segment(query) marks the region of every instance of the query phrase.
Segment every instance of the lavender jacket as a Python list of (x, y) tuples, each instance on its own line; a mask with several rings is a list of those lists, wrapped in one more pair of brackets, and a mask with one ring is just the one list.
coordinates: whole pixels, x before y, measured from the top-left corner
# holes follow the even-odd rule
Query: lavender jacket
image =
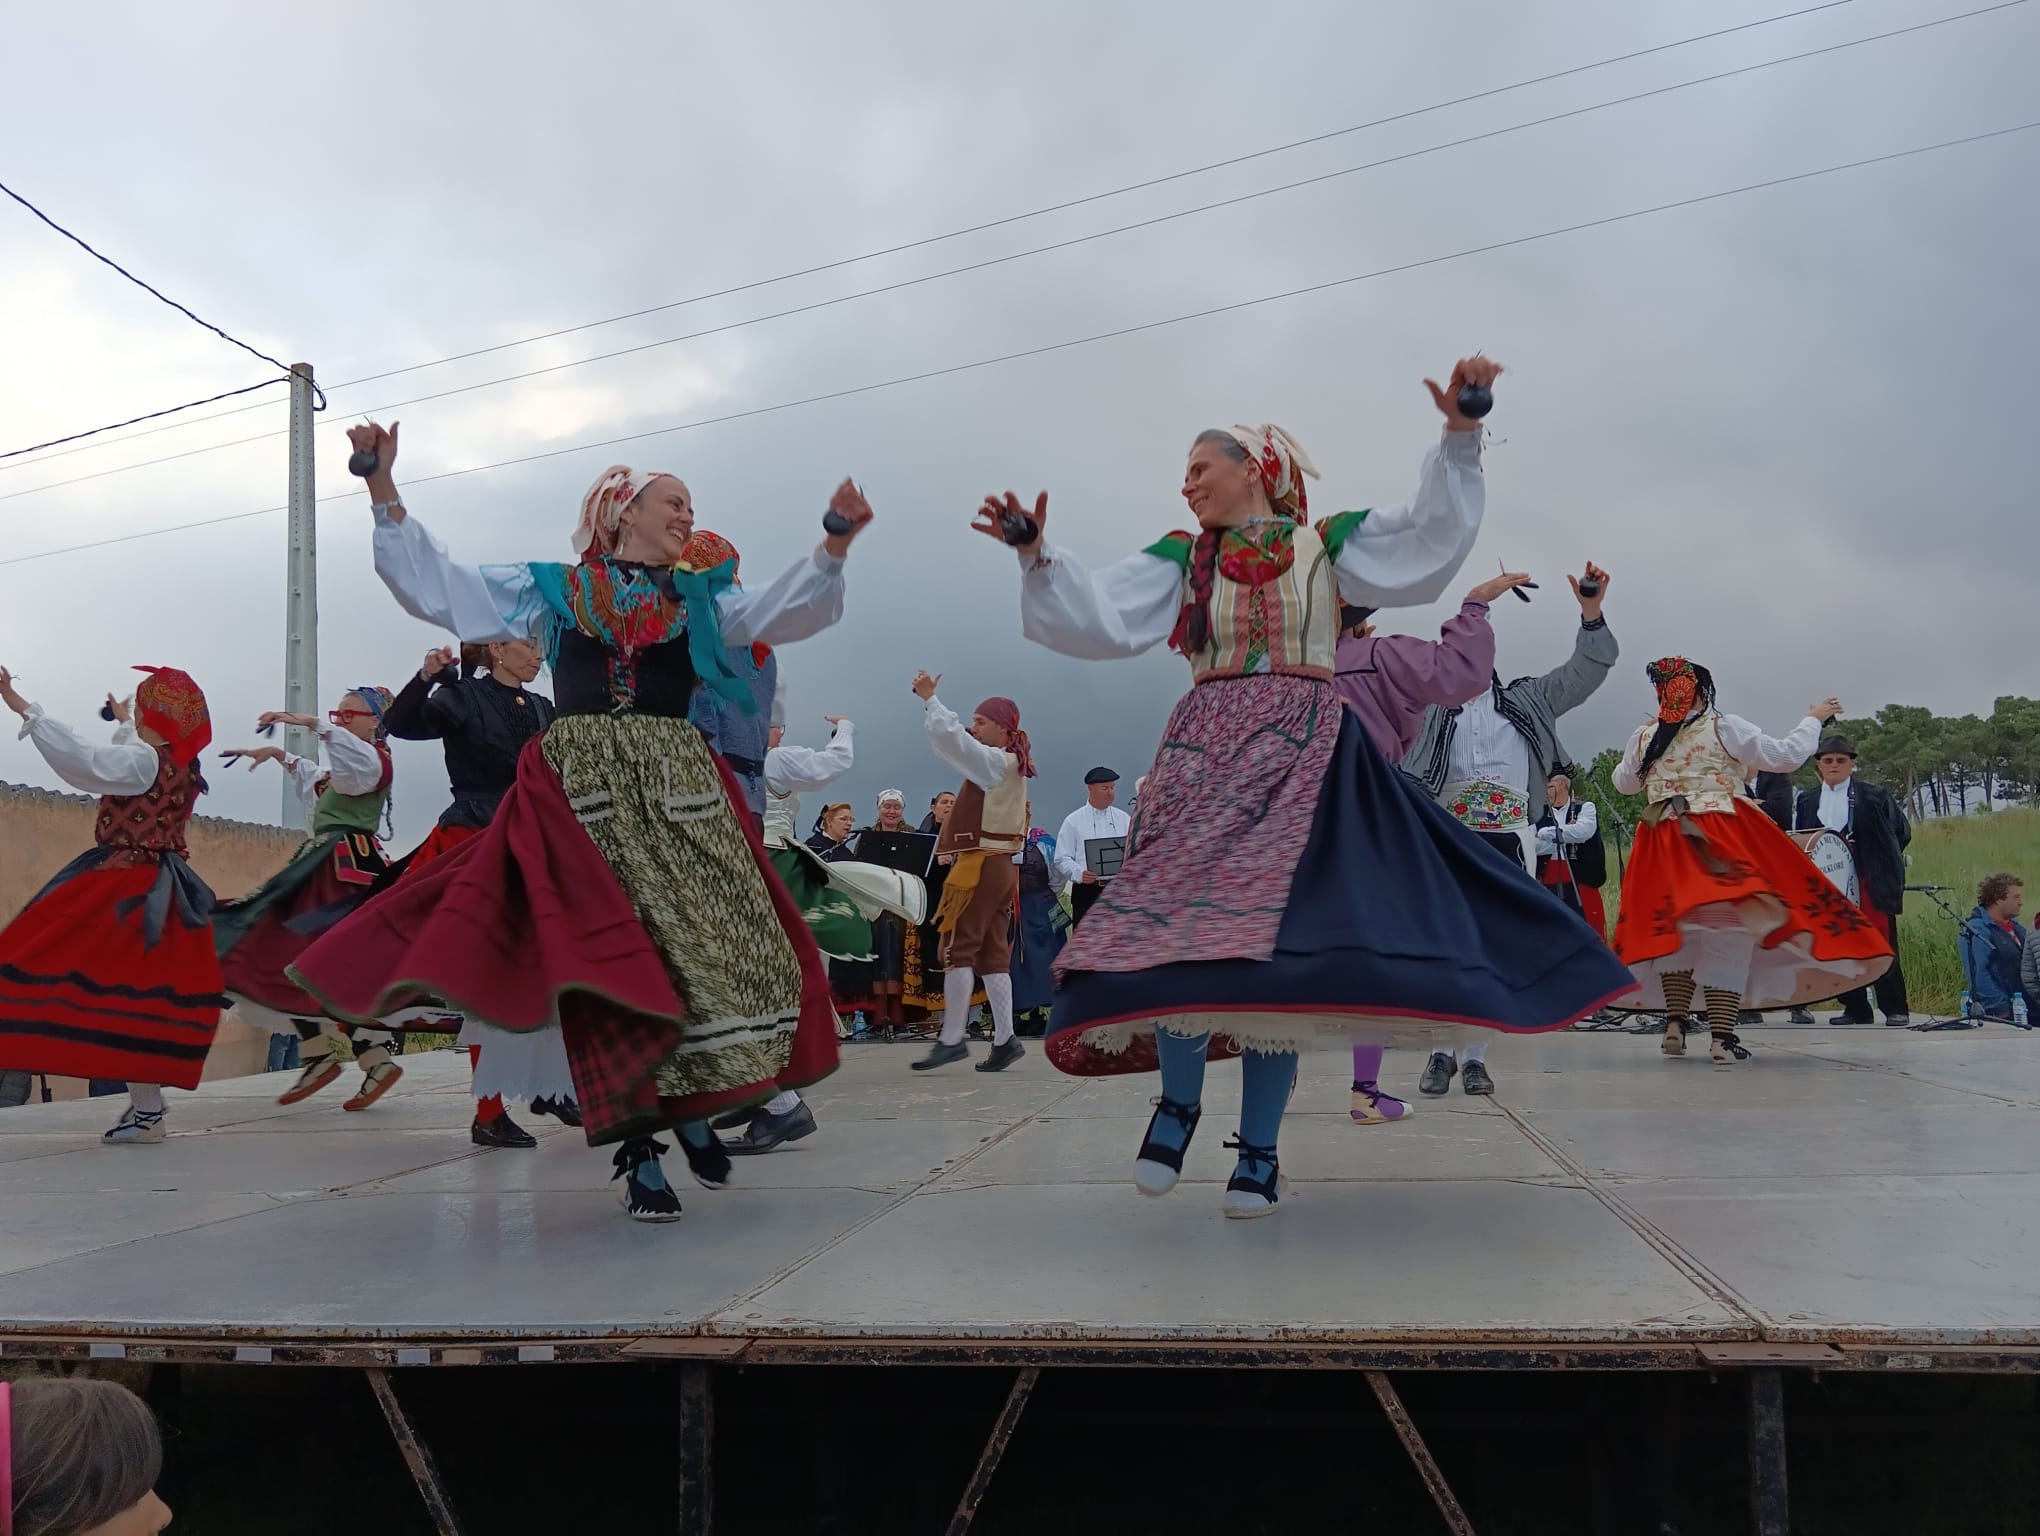
[(1427, 707), (1455, 707), (1478, 695), (1494, 676), (1496, 643), (1485, 602), (1471, 599), (1442, 627), (1440, 641), (1433, 642), (1410, 636), (1343, 637), (1337, 642), (1335, 687), (1348, 707), (1355, 712), (1374, 746), (1392, 765), (1401, 761), (1420, 738)]

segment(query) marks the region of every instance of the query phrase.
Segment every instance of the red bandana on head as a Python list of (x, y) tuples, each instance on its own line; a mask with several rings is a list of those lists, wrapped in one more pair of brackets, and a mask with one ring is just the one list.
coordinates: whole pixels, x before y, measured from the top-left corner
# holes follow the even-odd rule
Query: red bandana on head
[(193, 760), (212, 740), (208, 706), (204, 694), (186, 672), (171, 668), (138, 666), (133, 669), (149, 674), (136, 690), (135, 703), (138, 724), (163, 736), (174, 761), (181, 765)]
[(1692, 712), (1698, 696), (1698, 677), (1692, 663), (1683, 657), (1673, 656), (1654, 661), (1647, 667), (1647, 675), (1656, 689), (1659, 705), (1658, 719), (1663, 723), (1676, 724), (1684, 722)]
[(1031, 753), (1031, 744), (1025, 731), (1020, 728), (1020, 712), (1016, 703), (1008, 698), (994, 696), (981, 702), (975, 712), (1003, 728), (1008, 736), (1006, 747), (1017, 759), (1021, 776), (1026, 779), (1036, 776)]
[[(715, 570), (725, 564), (730, 565), (733, 582), (739, 586), (740, 554), (725, 537), (706, 529), (696, 529), (689, 537), (682, 551), (680, 565), (683, 569), (703, 573)], [(762, 667), (772, 648), (761, 642), (754, 642), (750, 649), (754, 664)]]

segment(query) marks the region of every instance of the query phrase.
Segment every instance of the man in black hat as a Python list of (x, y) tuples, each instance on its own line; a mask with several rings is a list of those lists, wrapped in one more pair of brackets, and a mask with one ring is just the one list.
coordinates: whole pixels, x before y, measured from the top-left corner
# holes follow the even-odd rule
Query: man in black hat
[[(1846, 838), (1855, 859), (1863, 912), (1885, 931), (1895, 953), (1891, 966), (1874, 984), (1876, 1000), (1888, 1025), (1900, 1027), (1910, 1024), (1908, 999), (1897, 953), (1896, 922), (1903, 903), (1905, 876), (1904, 850), (1911, 839), (1909, 820), (1889, 792), (1855, 778), (1856, 752), (1849, 739), (1832, 734), (1821, 741), (1815, 758), (1821, 786), (1798, 793), (1794, 818), (1794, 831), (1832, 830)], [(1868, 1024), (1874, 1022), (1869, 988), (1841, 994), (1842, 1011), (1835, 1024)]]
[(1099, 766), (1086, 773), (1087, 804), (1069, 814), (1056, 837), (1056, 866), (1072, 887), (1072, 924), (1080, 922), (1102, 893), (1104, 880), (1088, 866), (1086, 842), (1101, 839), (1126, 839), (1129, 829), (1129, 816), (1115, 805), (1119, 775), (1108, 767)]

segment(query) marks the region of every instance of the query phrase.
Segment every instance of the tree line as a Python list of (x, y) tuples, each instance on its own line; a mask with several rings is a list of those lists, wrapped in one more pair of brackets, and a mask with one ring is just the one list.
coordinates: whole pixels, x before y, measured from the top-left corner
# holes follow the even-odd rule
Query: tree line
[[(1837, 720), (1826, 732), (1847, 736), (1858, 752), (1857, 773), (1888, 790), (1917, 817), (1967, 814), (1975, 805), (1990, 810), (2002, 803), (2040, 801), (2040, 700), (2002, 695), (1988, 716), (1945, 717), (1921, 706), (1888, 705), (1869, 718)], [(1642, 797), (1618, 794), (1611, 776), (1622, 757), (1621, 747), (1610, 747), (1595, 756), (1580, 793), (1604, 808), (1613, 808), (1632, 829), (1645, 806)], [(1795, 787), (1806, 789), (1819, 781), (1811, 761), (1793, 775)]]

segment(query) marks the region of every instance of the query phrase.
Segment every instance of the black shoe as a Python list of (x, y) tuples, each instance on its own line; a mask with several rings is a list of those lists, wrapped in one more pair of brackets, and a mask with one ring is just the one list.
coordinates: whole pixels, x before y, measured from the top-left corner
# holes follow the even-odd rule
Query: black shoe
[(560, 1120), (562, 1124), (576, 1128), (583, 1127), (583, 1118), (576, 1100), (570, 1097), (561, 1098), (541, 1097), (530, 1101), (528, 1106), (531, 1112), (538, 1115), (549, 1115)]
[(1449, 1085), (1459, 1069), (1452, 1054), (1445, 1052), (1432, 1052), (1420, 1081), (1419, 1092), (1426, 1096), (1444, 1096), (1448, 1091)]
[(683, 1136), (676, 1135), (693, 1177), (702, 1187), (712, 1190), (721, 1190), (729, 1185), (732, 1169), (728, 1148), (711, 1129), (708, 1133), (708, 1144), (697, 1148)]
[[(1252, 1218), (1271, 1213), (1277, 1205), (1283, 1183), (1275, 1148), (1249, 1145), (1242, 1138), (1222, 1143), (1226, 1148), (1238, 1151), (1241, 1160), (1228, 1183), (1222, 1205), (1224, 1216), (1235, 1219)], [(1265, 1168), (1265, 1173), (1257, 1177), (1253, 1170)]]
[(938, 1040), (924, 1058), (910, 1064), (914, 1071), (926, 1071), (969, 1058), (970, 1054), (967, 1045), (961, 1042), (951, 1045), (942, 1043)]
[(1485, 1096), (1494, 1093), (1494, 1083), (1483, 1062), (1473, 1060), (1464, 1066), (1462, 1076), (1462, 1091), (1468, 1095)]
[(495, 1148), (531, 1148), (538, 1144), (537, 1138), (516, 1124), (506, 1112), (486, 1121), (477, 1118), (471, 1125), (471, 1141), (475, 1146)]
[(730, 1156), (751, 1155), (767, 1152), (784, 1143), (798, 1140), (815, 1132), (818, 1125), (810, 1107), (803, 1100), (784, 1115), (774, 1115), (761, 1108), (753, 1116), (745, 1133), (725, 1144), (725, 1150)]
[(1874, 1017), (1866, 1016), (1857, 1016), (1843, 1011), (1829, 1021), (1831, 1026), (1867, 1026), (1876, 1023)]
[(994, 1045), (986, 1060), (977, 1064), (975, 1070), (982, 1072), (998, 1072), (1026, 1054), (1020, 1039), (1013, 1038), (1002, 1044)]
[(1911, 1028), (1911, 1021), (1909, 1013), (1887, 1013), (1884, 1022), (1886, 1027), (1905, 1028)]
[(656, 1223), (678, 1221), (682, 1212), (681, 1203), (665, 1179), (660, 1157), (668, 1148), (651, 1137), (628, 1140), (619, 1147), (613, 1159), (615, 1172), (611, 1178), (625, 1180), (620, 1196), (621, 1202), (632, 1219)]
[(1788, 1023), (1797, 1026), (1811, 1026), (1817, 1022), (1810, 1008), (1800, 1006), (1792, 1008), (1788, 1011)]
[(761, 1107), (754, 1104), (727, 1112), (712, 1119), (710, 1123), (713, 1129), (720, 1131), (737, 1129), (749, 1126), (753, 1120), (761, 1114)]
[[(1201, 1105), (1183, 1105), (1162, 1097), (1155, 1100), (1157, 1107), (1136, 1158), (1135, 1177), (1137, 1186), (1143, 1194), (1158, 1196), (1171, 1191), (1179, 1178), (1183, 1159), (1201, 1116)], [(1153, 1134), (1154, 1127), (1165, 1114), (1175, 1118), (1184, 1133), (1183, 1145), (1178, 1148), (1157, 1140)]]

